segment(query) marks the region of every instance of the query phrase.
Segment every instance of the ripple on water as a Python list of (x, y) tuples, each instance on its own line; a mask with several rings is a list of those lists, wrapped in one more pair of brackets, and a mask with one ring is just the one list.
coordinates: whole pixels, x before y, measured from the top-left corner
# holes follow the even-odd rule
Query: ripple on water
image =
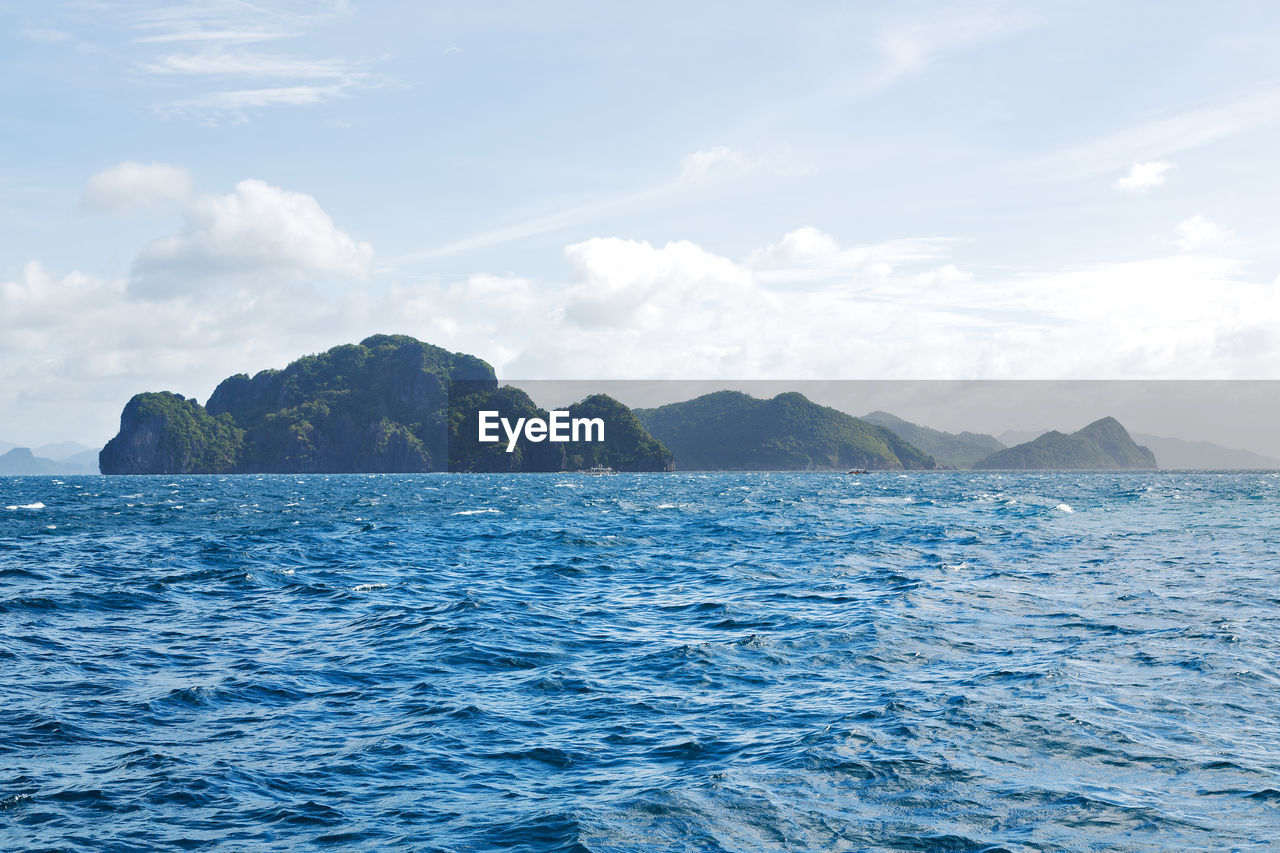
[(0, 848), (6, 851), (180, 849), (489, 850), (900, 850), (1259, 849), (1274, 841), (1280, 772), (1280, 597), (1274, 593), (1280, 481), (1268, 474), (941, 474), (852, 479), (818, 474), (622, 475), (585, 483), (553, 475), (105, 478), (91, 487), (52, 478), (7, 479), (0, 525)]

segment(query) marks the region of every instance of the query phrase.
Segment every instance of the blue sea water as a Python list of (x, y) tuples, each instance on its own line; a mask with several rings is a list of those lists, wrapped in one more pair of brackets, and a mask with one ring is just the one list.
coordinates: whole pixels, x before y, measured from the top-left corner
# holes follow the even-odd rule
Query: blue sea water
[(1265, 849), (1280, 837), (1280, 477), (1254, 473), (801, 474), (44, 477), (0, 478), (0, 851), (145, 851), (1152, 850)]

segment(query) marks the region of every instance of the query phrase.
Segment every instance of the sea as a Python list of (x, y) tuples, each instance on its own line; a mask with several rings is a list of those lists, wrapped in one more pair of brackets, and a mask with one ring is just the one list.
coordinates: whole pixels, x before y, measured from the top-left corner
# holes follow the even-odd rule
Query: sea
[(1280, 474), (1168, 472), (1059, 473), (928, 472), (816, 473), (0, 477), (0, 851), (1051, 851), (1262, 850), (1280, 843)]

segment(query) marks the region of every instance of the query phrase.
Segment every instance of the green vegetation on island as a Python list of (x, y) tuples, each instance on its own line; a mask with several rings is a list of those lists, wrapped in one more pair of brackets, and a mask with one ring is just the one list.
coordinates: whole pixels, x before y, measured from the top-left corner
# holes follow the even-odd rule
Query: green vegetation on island
[(567, 408), (571, 418), (600, 419), (604, 424), (607, 441), (602, 443), (585, 441), (571, 442), (565, 445), (569, 468), (575, 470), (585, 470), (597, 466), (630, 471), (671, 471), (676, 467), (672, 452), (645, 428), (632, 410), (613, 398), (603, 394), (594, 394)]
[(168, 391), (137, 394), (127, 404), (121, 416), (121, 431), (101, 451), (99, 459), (102, 473), (158, 474), (163, 473), (225, 473), (235, 470), (244, 444), (244, 430), (236, 425), (230, 415), (212, 416), (196, 401)]
[[(1104, 418), (1068, 436), (1055, 430), (1008, 449), (990, 435), (944, 433), (877, 411), (862, 419), (814, 402), (794, 391), (763, 400), (735, 391), (721, 391), (655, 408), (632, 410), (612, 397), (596, 393), (554, 414), (538, 406), (523, 389), (500, 385), (491, 366), (475, 356), (448, 351), (404, 335), (377, 335), (296, 360), (282, 369), (230, 376), (216, 387), (206, 406), (170, 391), (135, 394), (121, 413), (120, 431), (98, 454), (104, 474), (269, 473), (556, 472), (608, 467), (618, 471), (928, 469), (946, 467), (1014, 470), (1156, 468), (1151, 450), (1138, 446), (1115, 418)], [(2, 460), (17, 472), (41, 472), (46, 460), (13, 450)], [(589, 424), (604, 425), (603, 442), (590, 432)], [(566, 425), (584, 426), (580, 436)]]
[(944, 432), (910, 422), (884, 411), (875, 411), (862, 416), (862, 420), (889, 429), (914, 446), (934, 457), (938, 464), (946, 467), (966, 469), (1004, 448), (1004, 444), (991, 435), (965, 431), (957, 434)]
[(765, 401), (737, 391), (721, 391), (656, 408), (634, 410), (639, 422), (674, 453), (679, 470), (833, 470), (853, 468), (882, 469), (935, 469), (935, 460), (891, 431), (811, 401), (797, 392), (787, 392)]
[(1048, 432), (1031, 441), (999, 451), (973, 465), (973, 469), (1034, 470), (1135, 469), (1157, 469), (1156, 459), (1149, 449), (1136, 444), (1122, 425), (1112, 417), (1105, 417), (1069, 435), (1056, 431)]
[(205, 406), (170, 392), (136, 394), (122, 412), (120, 433), (100, 452), (101, 471), (108, 474), (181, 473), (320, 473), (466, 471), (560, 471), (605, 464), (619, 470), (671, 470), (671, 453), (640, 427), (624, 404), (598, 394), (569, 408), (585, 416), (602, 418), (606, 425), (605, 442), (551, 443), (520, 439), (510, 454), (505, 443), (479, 443), (476, 418), (480, 410), (495, 410), (510, 418), (548, 418), (520, 389), (499, 386), (492, 367), (475, 356), (447, 351), (404, 335), (375, 335), (356, 345), (345, 345), (296, 360), (281, 370), (265, 370), (251, 377), (240, 373), (221, 382)]

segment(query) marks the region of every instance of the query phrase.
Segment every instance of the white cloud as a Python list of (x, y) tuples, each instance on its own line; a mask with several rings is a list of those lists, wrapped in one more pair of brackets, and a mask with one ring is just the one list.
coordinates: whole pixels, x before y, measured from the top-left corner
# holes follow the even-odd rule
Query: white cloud
[(866, 81), (866, 89), (873, 91), (882, 89), (905, 77), (921, 73), (943, 56), (1025, 29), (1034, 23), (1024, 7), (990, 8), (967, 8), (944, 9), (930, 16), (912, 17), (891, 22), (874, 33), (874, 43), (880, 64)]
[(1268, 84), (1232, 94), (1215, 102), (1145, 120), (1131, 127), (1079, 144), (1074, 144), (1024, 162), (1022, 168), (1031, 173), (1067, 179), (1109, 174), (1144, 157), (1170, 158), (1174, 154), (1201, 148), (1280, 122), (1280, 86)]
[(1127, 174), (1116, 181), (1115, 185), (1118, 189), (1129, 192), (1141, 192), (1165, 183), (1167, 173), (1174, 168), (1174, 164), (1166, 161), (1150, 161), (1133, 164)]
[(141, 297), (122, 279), (105, 279), (77, 272), (56, 275), (34, 260), (13, 280), (0, 282), (0, 431), (12, 440), (34, 442), (42, 436), (76, 436), (87, 442), (103, 441), (114, 432), (122, 406), (134, 393), (165, 389), (206, 398), (218, 380), (231, 373), (282, 365), (303, 353), (318, 351), (341, 341), (357, 340), (372, 331), (402, 329), (393, 314), (380, 317), (386, 325), (368, 326), (370, 312), (361, 292), (323, 295), (303, 285), (257, 293), (233, 292), (211, 301), (193, 293), (157, 300)]
[(251, 110), (275, 106), (304, 106), (313, 105), (344, 96), (351, 86), (343, 83), (328, 85), (301, 85), (220, 91), (208, 93), (197, 97), (173, 101), (156, 108), (163, 116), (191, 118), (213, 125), (225, 120), (235, 124), (247, 122)]
[[(141, 10), (133, 19), (133, 29), (143, 34), (134, 40), (139, 45), (186, 46), (136, 63), (138, 70), (158, 78), (175, 81), (192, 91), (157, 105), (157, 113), (171, 117), (191, 118), (210, 124), (247, 122), (255, 111), (275, 106), (309, 106), (349, 95), (353, 90), (379, 85), (381, 80), (365, 70), (365, 64), (331, 56), (321, 57), (260, 52), (256, 44), (291, 39), (350, 14), (346, 2), (260, 3), (254, 4), (217, 0), (209, 3), (162, 4)], [(216, 83), (211, 91), (201, 84)]]
[(819, 260), (823, 261), (840, 256), (841, 250), (834, 237), (811, 226), (806, 226), (787, 233), (781, 240), (763, 249), (754, 251), (747, 261), (755, 268), (783, 268), (810, 264)]
[(1179, 248), (1184, 252), (1210, 251), (1229, 247), (1236, 242), (1235, 235), (1228, 229), (1211, 221), (1200, 215), (1195, 215), (1183, 221), (1175, 228), (1175, 232)]
[(177, 53), (163, 57), (160, 61), (143, 65), (144, 69), (155, 74), (266, 77), (284, 77), (324, 79), (341, 78), (349, 74), (348, 64), (333, 60), (313, 60), (261, 54), (244, 51), (211, 51), (192, 54)]
[[(168, 292), (75, 273), (55, 275), (34, 262), (0, 289), (0, 424), (41, 423), (47, 435), (97, 441), (110, 435), (122, 404), (137, 391), (166, 389), (203, 398), (229, 373), (281, 366), (293, 358), (380, 331), (408, 333), (448, 348), (481, 355), (509, 378), (711, 378), (734, 379), (880, 378), (1267, 378), (1280, 375), (1280, 287), (1242, 279), (1239, 261), (1193, 253), (1016, 277), (976, 275), (937, 254), (898, 259), (876, 278), (840, 264), (809, 267), (831, 273), (780, 290), (768, 281), (764, 259), (794, 265), (817, 259), (872, 258), (882, 249), (844, 246), (820, 230), (799, 228), (744, 260), (729, 258), (684, 240), (661, 245), (609, 237), (574, 243), (564, 250), (567, 278), (560, 283), (486, 274), (373, 288), (323, 289), (296, 275), (273, 277), (273, 288), (225, 288), (209, 299), (195, 285)], [(359, 257), (310, 197), (247, 181), (228, 196), (209, 196), (177, 239), (182, 249), (180, 282), (206, 284), (211, 252), (231, 252), (218, 269), (339, 269)], [(310, 215), (275, 218), (280, 210), (298, 207)], [(269, 234), (291, 246), (265, 250)]]
[(693, 152), (684, 156), (681, 161), (681, 180), (702, 180), (716, 173), (735, 173), (740, 174), (750, 170), (756, 165), (755, 161), (742, 152), (722, 144)]
[[(764, 296), (748, 269), (687, 241), (672, 242), (658, 249), (645, 242), (612, 238), (596, 238), (566, 247), (565, 256), (573, 271), (572, 283), (563, 294), (563, 313), (567, 323), (589, 330), (624, 328), (676, 335), (703, 330), (706, 309), (736, 302), (742, 306), (761, 302)], [(687, 324), (694, 317), (694, 329)]]
[(188, 0), (188, 2), (145, 2), (138, 4), (132, 18), (133, 29), (143, 34), (135, 40), (140, 43), (199, 42), (208, 41), (245, 42), (274, 40), (296, 36), (307, 28), (346, 15), (348, 5), (345, 0), (302, 0), (298, 2), (270, 2), (246, 3), (239, 0)]
[(806, 284), (824, 283), (828, 285), (869, 285), (889, 278), (898, 267), (932, 260), (940, 256), (950, 241), (936, 238), (903, 239), (845, 249), (841, 248), (833, 236), (807, 225), (790, 232), (776, 243), (750, 253), (746, 262), (756, 273), (761, 282), (778, 287), (793, 287)]
[[(761, 278), (767, 272), (682, 241), (663, 245), (598, 237), (566, 248), (572, 278), (565, 286), (535, 285), (525, 280), (477, 279), (419, 296), (414, 318), (443, 345), (478, 352), (514, 378), (1211, 378), (1264, 377), (1280, 373), (1280, 292), (1271, 286), (1241, 280), (1237, 261), (1199, 256), (1177, 256), (1014, 278), (977, 276), (935, 259), (916, 260), (844, 287), (848, 269), (836, 265), (831, 279), (805, 281), (782, 292)], [(866, 247), (845, 249), (820, 232), (801, 230), (754, 255), (780, 257), (780, 246), (812, 246), (811, 256), (869, 256)], [(480, 305), (479, 315), (450, 313), (459, 304)], [(510, 282), (516, 305), (503, 305), (503, 282)], [(441, 312), (461, 322), (444, 323)]]
[(193, 190), (190, 172), (180, 166), (154, 162), (148, 164), (128, 160), (93, 175), (83, 189), (82, 199), (85, 206), (95, 210), (107, 212), (123, 212), (132, 210), (161, 208), (187, 199)]
[(134, 263), (135, 287), (142, 293), (163, 294), (225, 278), (297, 277), (311, 275), (361, 278), (369, 273), (373, 252), (372, 247), (340, 230), (312, 196), (275, 187), (259, 180), (244, 180), (228, 195), (197, 195), (186, 205), (184, 225), (180, 233), (154, 241), (142, 249)]

